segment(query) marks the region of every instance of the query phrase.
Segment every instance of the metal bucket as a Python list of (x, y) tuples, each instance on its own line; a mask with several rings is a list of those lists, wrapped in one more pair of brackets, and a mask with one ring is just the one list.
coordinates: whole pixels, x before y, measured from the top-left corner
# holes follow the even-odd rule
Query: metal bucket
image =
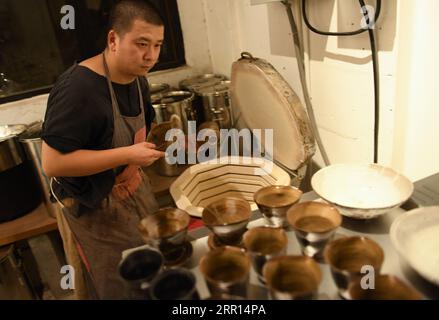
[(55, 204), (51, 202), (50, 184), (49, 180), (43, 171), (41, 161), (42, 139), (41, 141), (42, 129), (42, 121), (40, 121), (30, 125), (25, 132), (20, 135), (19, 138), (28, 159), (31, 160), (34, 170), (38, 178), (39, 183), (43, 192), (44, 199), (45, 205), (50, 216), (55, 217)]
[(26, 125), (8, 125), (0, 127), (0, 223), (16, 219), (28, 213), (37, 207), (41, 202), (41, 192), (35, 175), (33, 171), (31, 162), (26, 157), (23, 149), (19, 141), (18, 135), (28, 128)]

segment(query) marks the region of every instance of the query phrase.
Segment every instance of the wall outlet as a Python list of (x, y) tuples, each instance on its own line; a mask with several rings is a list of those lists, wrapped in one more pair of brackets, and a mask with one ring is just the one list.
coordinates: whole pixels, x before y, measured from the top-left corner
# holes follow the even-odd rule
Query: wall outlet
[(267, 4), (270, 3), (277, 2), (281, 2), (281, 0), (251, 0), (251, 5)]

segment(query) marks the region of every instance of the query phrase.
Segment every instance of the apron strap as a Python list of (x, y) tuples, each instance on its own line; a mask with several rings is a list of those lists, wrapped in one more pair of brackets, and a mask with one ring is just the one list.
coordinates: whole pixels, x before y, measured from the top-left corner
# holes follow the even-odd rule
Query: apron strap
[[(110, 72), (106, 60), (104, 52), (102, 54), (103, 59), (103, 63), (106, 77), (106, 80), (109, 88), (112, 105), (112, 107), (114, 114), (119, 116), (123, 118), (120, 111), (115, 93), (110, 79)], [(143, 96), (139, 79), (137, 76), (136, 81), (138, 92), (140, 110), (140, 114), (143, 115), (144, 113), (144, 105)]]
[(105, 71), (106, 79), (110, 93), (111, 100), (113, 112), (115, 116), (116, 115), (121, 116), (120, 111), (118, 107), (117, 99), (111, 82), (110, 74), (109, 70), (104, 53), (102, 53), (104, 69)]

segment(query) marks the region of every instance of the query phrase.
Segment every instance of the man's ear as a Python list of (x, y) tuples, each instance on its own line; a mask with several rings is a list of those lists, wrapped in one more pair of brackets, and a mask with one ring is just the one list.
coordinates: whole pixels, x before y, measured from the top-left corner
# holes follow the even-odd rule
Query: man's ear
[(116, 37), (117, 37), (116, 33), (113, 29), (109, 31), (107, 37), (107, 45), (110, 51), (114, 52), (116, 49)]

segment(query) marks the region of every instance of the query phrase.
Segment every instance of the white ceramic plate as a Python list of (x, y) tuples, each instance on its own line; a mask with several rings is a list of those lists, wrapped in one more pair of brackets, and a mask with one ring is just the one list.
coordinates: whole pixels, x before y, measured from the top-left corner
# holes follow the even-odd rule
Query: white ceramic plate
[(392, 224), (390, 231), (391, 240), (394, 246), (401, 256), (409, 263), (412, 268), (418, 272), (421, 276), (439, 286), (439, 205), (432, 207), (425, 207), (412, 210), (398, 217)]
[(321, 198), (339, 207), (341, 213), (352, 218), (363, 219), (370, 219), (385, 213), (399, 206), (407, 200), (413, 194), (413, 183), (404, 176), (389, 168), (376, 164), (336, 164), (324, 168), (318, 171), (312, 178), (311, 183), (314, 190)]

